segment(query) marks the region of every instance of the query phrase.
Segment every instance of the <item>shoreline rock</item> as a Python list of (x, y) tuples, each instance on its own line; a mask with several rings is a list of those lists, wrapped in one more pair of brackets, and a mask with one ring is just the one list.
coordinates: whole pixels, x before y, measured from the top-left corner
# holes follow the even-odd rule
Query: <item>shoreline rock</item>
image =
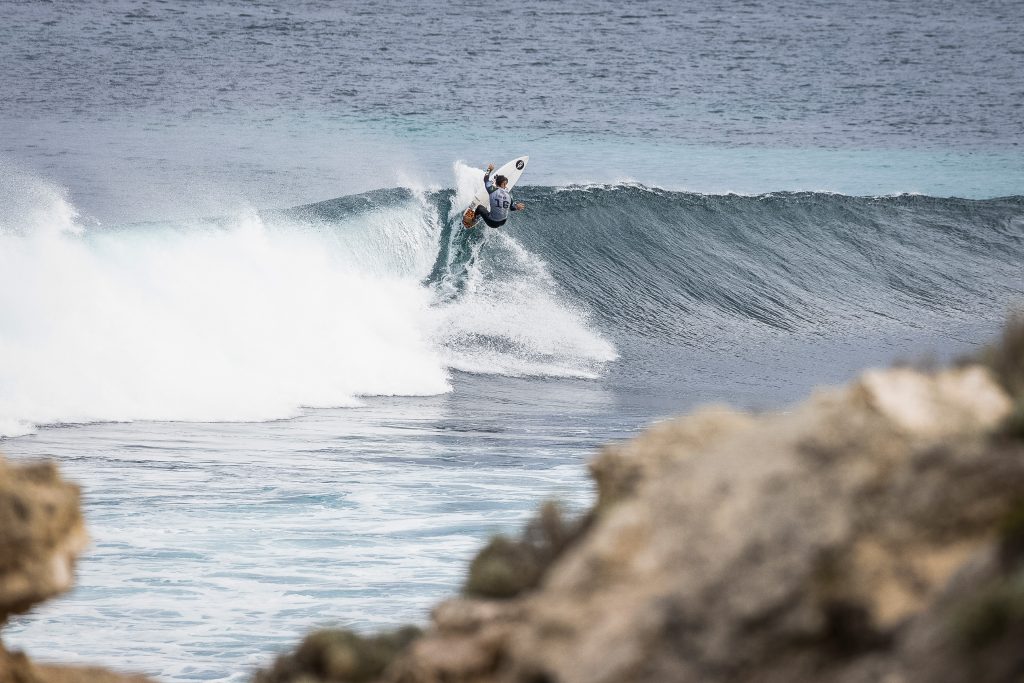
[(88, 540), (80, 510), (80, 494), (77, 486), (61, 480), (54, 465), (44, 462), (13, 466), (0, 459), (0, 626), (12, 615), (25, 612), (35, 604), (69, 590), (72, 586), (74, 565), (77, 556), (86, 546)]
[[(81, 513), (79, 487), (61, 479), (54, 464), (46, 462), (12, 465), (0, 456), (0, 629), (11, 615), (23, 613), (39, 603), (69, 590), (73, 586), (75, 561), (89, 542)], [(117, 674), (97, 667), (42, 665), (31, 662), (23, 653), (7, 651), (0, 640), (0, 683), (147, 683), (144, 677)]]
[(565, 683), (628, 681), (868, 681), (884, 670), (905, 680), (929, 680), (900, 665), (905, 639), (928, 630), (914, 621), (935, 608), (955, 575), (999, 544), (998, 530), (1024, 492), (1024, 445), (991, 439), (1014, 405), (985, 368), (973, 366), (929, 375), (905, 369), (869, 372), (847, 388), (822, 391), (788, 414), (755, 417), (717, 408), (659, 425), (630, 442), (606, 448), (592, 466), (600, 490), (594, 520), (583, 537), (548, 569), (538, 589), (506, 602), (454, 599), (434, 611), (432, 626), (389, 671), (388, 681), (557, 681)]
[[(669, 681), (779, 683), (803, 680), (830, 682), (1012, 683), (1024, 672), (1024, 465), (1024, 441), (1013, 437), (1012, 420), (1020, 400), (984, 366), (971, 365), (930, 373), (901, 368), (868, 372), (846, 387), (821, 390), (788, 413), (758, 416), (715, 407), (654, 426), (633, 440), (604, 448), (590, 466), (599, 492), (593, 510), (576, 522), (566, 522), (549, 503), (519, 539), (495, 537), (472, 563), (464, 595), (436, 606), (429, 627), (389, 664), (377, 680), (392, 683), (593, 683)], [(308, 670), (286, 681), (340, 681), (357, 679), (318, 677)]]

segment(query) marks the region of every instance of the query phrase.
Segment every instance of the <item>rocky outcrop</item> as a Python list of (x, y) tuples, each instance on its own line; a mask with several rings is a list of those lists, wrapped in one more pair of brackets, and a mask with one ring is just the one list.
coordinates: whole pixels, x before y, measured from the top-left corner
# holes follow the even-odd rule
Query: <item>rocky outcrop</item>
[(23, 653), (11, 653), (0, 650), (0, 682), (5, 683), (153, 683), (143, 676), (119, 674), (99, 667), (84, 667), (45, 665), (37, 664), (28, 659)]
[(305, 638), (295, 652), (278, 657), (271, 669), (256, 673), (256, 683), (285, 683), (289, 681), (302, 680), (348, 681), (354, 683), (361, 683), (378, 679), (385, 669), (420, 633), (419, 629), (408, 627), (372, 636), (363, 636), (344, 629), (327, 629), (314, 632)]
[[(25, 612), (36, 604), (70, 589), (73, 585), (75, 560), (88, 542), (81, 513), (78, 487), (61, 479), (55, 466), (47, 462), (13, 466), (0, 458), (0, 627), (11, 615)], [(8, 652), (0, 642), (0, 683), (143, 683), (147, 680), (141, 677), (124, 676), (94, 667), (64, 667), (33, 664), (24, 654)]]
[(52, 464), (42, 463), (13, 467), (0, 459), (0, 625), (12, 614), (24, 612), (33, 605), (67, 590), (73, 585), (73, 567), (78, 554), (86, 546), (87, 538), (79, 506), (79, 491), (77, 487), (61, 480)]
[(395, 681), (728, 681), (857, 680), (864, 662), (877, 662), (863, 680), (877, 680), (879, 653), (892, 653), (914, 620), (930, 610), (959, 571), (993, 547), (1001, 521), (1009, 517), (1024, 491), (1024, 451), (1017, 443), (994, 444), (989, 436), (1011, 412), (1011, 400), (981, 367), (972, 367), (927, 375), (905, 369), (868, 373), (847, 389), (823, 392), (788, 414), (757, 417), (716, 409), (660, 425), (632, 442), (606, 449), (593, 465), (599, 491), (596, 519), (573, 547), (548, 568), (539, 588), (509, 602), (452, 601), (435, 610), (433, 627), (389, 673)]
[(606, 448), (591, 465), (599, 496), (593, 510), (578, 523), (566, 523), (548, 507), (520, 539), (495, 538), (474, 561), (463, 596), (436, 607), (430, 627), (387, 667), (380, 679), (394, 683), (474, 682), (567, 683), (694, 681), (779, 683), (804, 680), (844, 682), (1019, 682), (1024, 675), (1024, 445), (1014, 434), (1022, 396), (1006, 373), (1021, 368), (1021, 326), (986, 354), (987, 363), (931, 373), (902, 369), (869, 372), (847, 387), (819, 392), (803, 405), (782, 413), (755, 416), (717, 407), (657, 425), (633, 441)]

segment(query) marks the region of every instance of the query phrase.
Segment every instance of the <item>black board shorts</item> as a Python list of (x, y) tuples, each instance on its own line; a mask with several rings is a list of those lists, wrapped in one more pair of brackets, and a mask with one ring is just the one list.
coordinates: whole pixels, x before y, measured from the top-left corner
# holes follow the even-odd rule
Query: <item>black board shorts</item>
[(478, 205), (475, 211), (475, 215), (478, 217), (483, 218), (484, 222), (490, 227), (494, 228), (498, 228), (502, 226), (506, 223), (507, 219), (499, 221), (495, 221), (490, 218), (488, 209), (481, 205)]

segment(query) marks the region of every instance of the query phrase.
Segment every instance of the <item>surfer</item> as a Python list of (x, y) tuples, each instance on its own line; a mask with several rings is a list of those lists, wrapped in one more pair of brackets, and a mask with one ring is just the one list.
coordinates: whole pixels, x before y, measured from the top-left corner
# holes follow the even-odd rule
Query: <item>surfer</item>
[(521, 202), (513, 204), (510, 192), (507, 190), (508, 180), (504, 175), (496, 175), (492, 181), (490, 175), (494, 168), (494, 164), (489, 164), (484, 177), (484, 184), (489, 196), (489, 209), (479, 204), (475, 210), (467, 209), (462, 222), (470, 229), (477, 218), (482, 218), (489, 227), (498, 228), (505, 224), (508, 218), (509, 211), (516, 211), (525, 209), (525, 204)]

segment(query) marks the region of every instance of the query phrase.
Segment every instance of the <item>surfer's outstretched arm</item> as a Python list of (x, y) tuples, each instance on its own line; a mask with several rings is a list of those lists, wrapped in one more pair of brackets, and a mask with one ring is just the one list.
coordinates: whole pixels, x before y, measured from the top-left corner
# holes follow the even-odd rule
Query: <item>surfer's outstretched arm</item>
[(489, 163), (484, 176), (484, 182), (485, 188), (489, 194), (493, 192), (496, 188), (494, 184), (490, 181), (490, 175), (494, 168), (493, 163)]

